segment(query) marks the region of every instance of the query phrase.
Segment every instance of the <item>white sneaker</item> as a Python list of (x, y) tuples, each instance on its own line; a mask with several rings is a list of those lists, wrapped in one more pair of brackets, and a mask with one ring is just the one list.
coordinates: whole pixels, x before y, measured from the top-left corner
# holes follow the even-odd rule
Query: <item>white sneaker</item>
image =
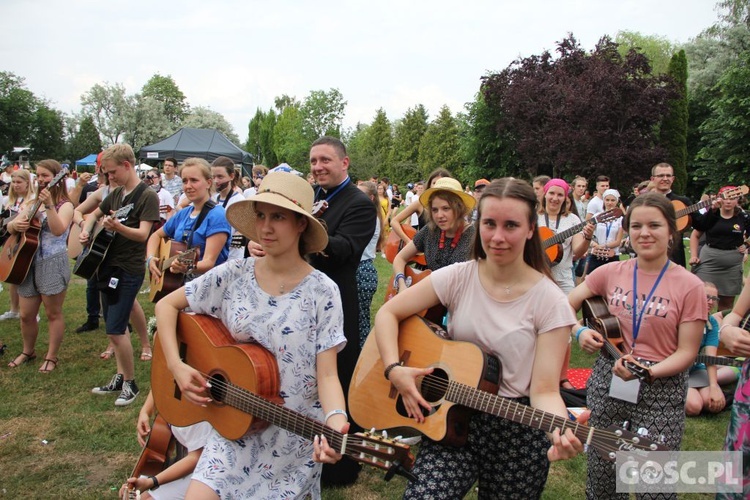
[(12, 319), (19, 319), (20, 317), (20, 313), (16, 312), (8, 311), (0, 315), (0, 321)]

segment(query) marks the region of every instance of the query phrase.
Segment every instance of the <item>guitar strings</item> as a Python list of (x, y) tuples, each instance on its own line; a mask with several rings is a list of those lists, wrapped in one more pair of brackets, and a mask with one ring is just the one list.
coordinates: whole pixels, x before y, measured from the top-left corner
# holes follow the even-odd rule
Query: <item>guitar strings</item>
[[(605, 454), (611, 451), (618, 451), (617, 441), (629, 438), (622, 436), (618, 436), (615, 431), (597, 428), (569, 420), (565, 417), (540, 410), (533, 407), (516, 402), (498, 395), (479, 390), (466, 385), (446, 380), (434, 375), (426, 375), (423, 379), (422, 386), (443, 393), (443, 397), (447, 396), (452, 384), (460, 396), (474, 394), (483, 400), (493, 408), (499, 406), (499, 411), (505, 410), (506, 417), (509, 413), (518, 413), (519, 409), (523, 409), (524, 414), (530, 409), (532, 417), (536, 412), (541, 412), (541, 422), (547, 426), (539, 425), (539, 429), (548, 429), (560, 419), (563, 425), (553, 427), (559, 428), (562, 434), (564, 429), (570, 428), (578, 438), (585, 442), (588, 437), (589, 431), (593, 428), (594, 432), (591, 441), (592, 445), (597, 449), (604, 450)], [(650, 444), (634, 443), (631, 438), (629, 444), (633, 447), (647, 451), (651, 451)], [(644, 440), (640, 436), (638, 440)], [(453, 401), (458, 404), (461, 402)]]
[[(287, 423), (293, 422), (302, 423), (306, 430), (314, 436), (324, 434), (331, 443), (333, 449), (340, 450), (345, 438), (347, 443), (344, 453), (356, 457), (361, 457), (362, 453), (372, 458), (368, 462), (374, 464), (397, 460), (395, 453), (397, 447), (395, 443), (382, 442), (381, 447), (375, 448), (368, 446), (369, 441), (355, 434), (343, 434), (310, 417), (270, 401), (259, 395), (247, 389), (211, 376), (199, 371), (209, 382), (212, 387), (224, 390), (227, 395), (231, 395), (237, 400), (248, 405), (255, 403), (263, 406), (253, 415), (263, 420), (263, 416), (270, 418), (277, 416)], [(391, 460), (384, 460), (372, 454), (375, 453), (386, 454), (388, 449), (393, 450), (394, 455)], [(310, 440), (309, 436), (302, 436)], [(372, 438), (379, 441), (377, 437)], [(280, 427), (284, 426), (276, 424)]]

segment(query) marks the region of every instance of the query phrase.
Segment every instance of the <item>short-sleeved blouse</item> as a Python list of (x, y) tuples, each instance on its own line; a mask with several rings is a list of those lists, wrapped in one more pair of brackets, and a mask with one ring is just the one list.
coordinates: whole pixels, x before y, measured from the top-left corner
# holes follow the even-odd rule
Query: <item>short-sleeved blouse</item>
[[(333, 281), (317, 270), (313, 270), (289, 293), (273, 297), (260, 288), (255, 277), (255, 258), (229, 261), (188, 283), (185, 290), (189, 305), (194, 312), (218, 317), (238, 342), (256, 341), (276, 356), (280, 378), (280, 393), (285, 406), (318, 420), (323, 420), (323, 411), (318, 397), (317, 368), (317, 354), (331, 348), (342, 349), (346, 342), (343, 332), (343, 312), (338, 288)], [(312, 462), (313, 444), (306, 439), (272, 425), (261, 432), (247, 435), (236, 441), (226, 440), (214, 432), (206, 445), (193, 477), (215, 489), (221, 498), (302, 498), (309, 493), (314, 498), (320, 498), (320, 482), (321, 464)]]

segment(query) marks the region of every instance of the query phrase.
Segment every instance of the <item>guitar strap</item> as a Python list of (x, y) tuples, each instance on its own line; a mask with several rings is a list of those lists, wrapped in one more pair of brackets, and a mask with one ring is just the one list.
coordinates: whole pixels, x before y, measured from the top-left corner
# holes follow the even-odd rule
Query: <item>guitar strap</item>
[(207, 216), (208, 212), (216, 206), (212, 200), (208, 200), (204, 205), (201, 210), (195, 222), (192, 226), (188, 235), (186, 243), (188, 249), (192, 247), (193, 232), (198, 229)]

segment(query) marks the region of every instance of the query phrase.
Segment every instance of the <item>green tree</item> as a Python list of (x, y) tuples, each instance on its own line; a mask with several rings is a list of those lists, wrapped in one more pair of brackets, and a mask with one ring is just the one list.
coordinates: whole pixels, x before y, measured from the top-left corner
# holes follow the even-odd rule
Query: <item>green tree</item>
[(673, 81), (674, 95), (667, 103), (668, 108), (661, 125), (660, 134), (660, 142), (667, 152), (666, 161), (674, 167), (675, 181), (673, 188), (677, 193), (684, 193), (687, 183), (687, 143), (688, 121), (687, 82), (687, 58), (684, 50), (680, 50), (680, 52), (674, 55), (669, 65), (668, 74)]
[(234, 131), (232, 126), (223, 115), (207, 107), (199, 106), (191, 109), (184, 119), (181, 125), (182, 127), (193, 128), (215, 129), (224, 134), (233, 144), (238, 145), (240, 144), (239, 138)]
[(258, 107), (255, 115), (248, 124), (248, 140), (246, 144), (246, 150), (254, 154), (254, 163), (261, 163), (266, 165), (272, 167), (278, 164), (274, 147), (274, 130), (277, 120), (276, 112), (270, 108), (268, 112), (264, 112)]
[(711, 104), (712, 115), (700, 126), (704, 145), (698, 155), (698, 161), (701, 166), (696, 177), (708, 180), (710, 187), (715, 188), (727, 183), (744, 183), (750, 174), (750, 167), (747, 160), (750, 156), (750, 144), (747, 139), (750, 133), (750, 84), (750, 50), (726, 71), (717, 84), (720, 97)]
[(376, 160), (373, 156), (366, 153), (365, 143), (370, 127), (368, 124), (357, 123), (354, 129), (347, 130), (342, 138), (347, 148), (347, 153), (350, 159), (349, 174), (354, 180), (367, 180), (373, 175), (377, 175), (378, 164)]
[(29, 139), (34, 125), (35, 113), (37, 106), (37, 100), (33, 93), (26, 88), (23, 78), (9, 72), (1, 71), (0, 76), (0, 151), (5, 152), (10, 151), (15, 146), (24, 146)]
[(81, 119), (79, 124), (71, 136), (67, 145), (67, 156), (73, 161), (80, 159), (93, 153), (99, 153), (102, 149), (102, 145), (100, 137), (93, 120), (90, 116), (86, 116)]
[(395, 124), (393, 144), (391, 151), (391, 175), (396, 182), (410, 182), (415, 181), (423, 177), (419, 167), (419, 146), (428, 127), (428, 114), (422, 103), (412, 108), (407, 109), (402, 119)]
[(277, 161), (286, 163), (298, 170), (305, 172), (309, 170), (309, 151), (311, 141), (303, 134), (303, 119), (299, 104), (287, 105), (280, 114), (273, 130), (273, 135), (274, 139), (273, 146)]
[(394, 173), (390, 167), (390, 161), (392, 142), (393, 141), (391, 125), (384, 110), (381, 108), (377, 110), (375, 118), (368, 128), (363, 138), (362, 150), (361, 153), (365, 156), (369, 157), (371, 162), (375, 168), (371, 173), (381, 176), (386, 175), (393, 179)]
[(123, 134), (127, 129), (127, 118), (129, 105), (124, 86), (118, 83), (111, 85), (105, 82), (104, 84), (96, 84), (87, 92), (81, 96), (82, 111), (83, 115), (91, 116), (105, 144), (110, 146), (120, 141)]
[(496, 122), (503, 120), (486, 104), (482, 91), (476, 94), (474, 101), (465, 105), (466, 113), (465, 124), (466, 130), (461, 133), (461, 151), (465, 167), (462, 173), (465, 182), (469, 182), (482, 178), (490, 179), (510, 176), (524, 177), (526, 174), (520, 164), (514, 145), (514, 138), (506, 132), (499, 133), (496, 128)]
[(184, 94), (179, 88), (171, 75), (163, 76), (158, 73), (151, 77), (141, 90), (141, 95), (145, 98), (152, 98), (163, 104), (163, 111), (167, 120), (173, 124), (177, 124), (185, 117), (189, 110), (189, 105)]
[(45, 103), (39, 103), (34, 115), (32, 129), (29, 138), (29, 143), (33, 149), (34, 156), (37, 160), (48, 158), (62, 160), (65, 155), (64, 124), (63, 116), (61, 112), (50, 107)]
[(163, 139), (176, 132), (178, 126), (177, 122), (171, 121), (165, 111), (165, 106), (163, 102), (155, 97), (137, 94), (126, 98), (128, 105), (126, 115), (124, 116), (126, 129), (122, 132), (124, 141), (131, 145), (136, 153), (143, 147)]
[(324, 135), (340, 137), (345, 108), (347, 103), (338, 89), (333, 88), (328, 91), (319, 90), (311, 91), (304, 101), (300, 109), (303, 122), (303, 132), (310, 142)]
[(444, 105), (440, 110), (437, 117), (428, 127), (420, 143), (419, 150), (419, 164), (421, 171), (424, 176), (436, 168), (446, 168), (453, 173), (462, 167), (457, 124), (448, 106)]
[(670, 62), (675, 50), (674, 44), (664, 37), (653, 35), (645, 35), (636, 31), (628, 31), (627, 30), (616, 33), (615, 41), (618, 45), (618, 51), (624, 59), (631, 49), (643, 54), (647, 57), (651, 66), (653, 75), (659, 75), (667, 73), (669, 68)]

